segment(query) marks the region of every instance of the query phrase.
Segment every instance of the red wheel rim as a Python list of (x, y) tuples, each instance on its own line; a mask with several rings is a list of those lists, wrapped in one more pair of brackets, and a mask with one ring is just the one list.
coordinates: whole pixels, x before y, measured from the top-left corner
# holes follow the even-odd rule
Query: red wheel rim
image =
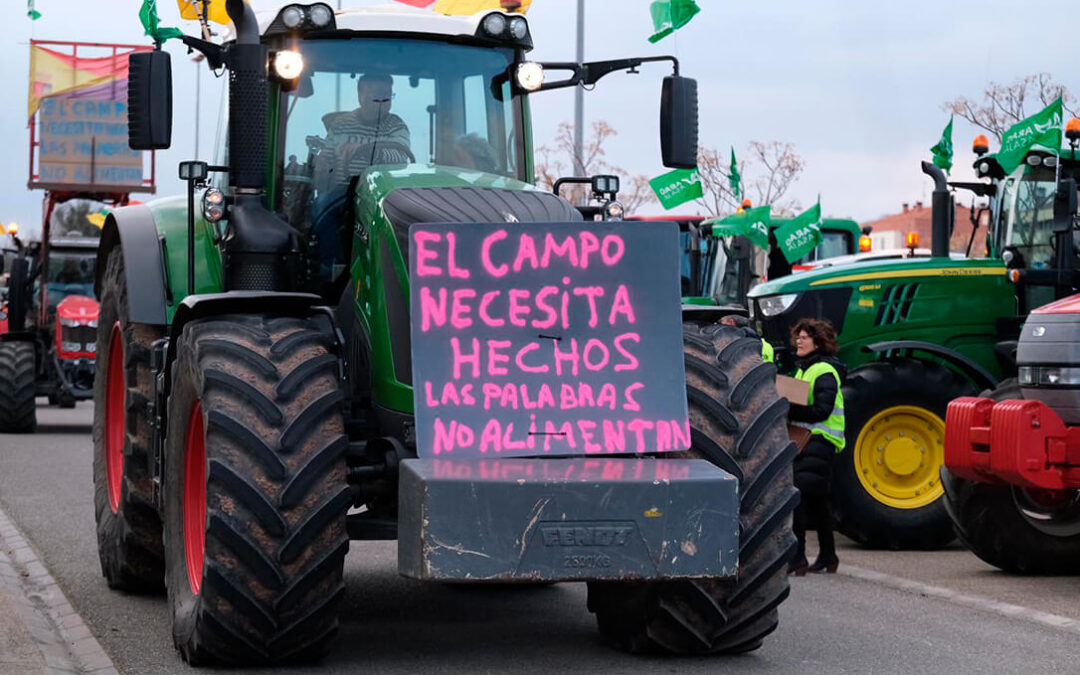
[(122, 488), (123, 468), (123, 453), (125, 440), (126, 422), (125, 401), (126, 385), (124, 367), (123, 338), (121, 324), (117, 321), (112, 328), (109, 345), (105, 400), (105, 430), (104, 435), (106, 462), (106, 476), (109, 504), (113, 514), (118, 512)]
[(200, 402), (196, 401), (191, 411), (187, 427), (183, 492), (183, 524), (186, 564), (189, 583), (193, 594), (199, 595), (202, 580), (205, 549), (206, 487), (204, 429)]

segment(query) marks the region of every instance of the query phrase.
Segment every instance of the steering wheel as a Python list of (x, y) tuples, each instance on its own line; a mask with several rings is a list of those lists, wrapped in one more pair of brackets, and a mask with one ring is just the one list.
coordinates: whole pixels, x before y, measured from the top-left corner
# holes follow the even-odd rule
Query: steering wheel
[(402, 143), (394, 141), (384, 141), (380, 140), (356, 145), (352, 147), (345, 146), (341, 151), (345, 158), (345, 166), (348, 167), (357, 156), (361, 157), (369, 162), (367, 166), (380, 164), (401, 163), (399, 162), (389, 162), (381, 160), (387, 152), (395, 151), (407, 157), (410, 163), (416, 163), (415, 156), (409, 147)]

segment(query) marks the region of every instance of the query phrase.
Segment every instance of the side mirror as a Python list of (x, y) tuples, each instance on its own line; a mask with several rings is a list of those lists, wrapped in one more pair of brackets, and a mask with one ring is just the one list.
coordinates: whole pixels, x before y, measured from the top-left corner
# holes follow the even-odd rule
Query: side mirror
[(157, 50), (146, 52), (136, 52), (129, 55), (128, 107), (129, 145), (132, 150), (162, 150), (170, 147), (172, 127), (172, 85), (170, 56), (167, 52)]
[(661, 103), (660, 132), (663, 163), (665, 167), (677, 169), (693, 169), (697, 167), (698, 138), (698, 96), (696, 80), (675, 75), (666, 77), (663, 81)]

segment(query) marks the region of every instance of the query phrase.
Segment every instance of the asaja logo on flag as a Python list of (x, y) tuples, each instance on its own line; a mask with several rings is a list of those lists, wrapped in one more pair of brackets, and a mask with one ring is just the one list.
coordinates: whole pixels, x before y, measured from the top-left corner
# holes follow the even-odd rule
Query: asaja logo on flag
[(703, 191), (698, 172), (694, 170), (676, 170), (652, 179), (650, 185), (664, 209), (670, 209), (674, 207), (703, 196)]
[(821, 217), (820, 202), (804, 212), (778, 228), (776, 232), (777, 242), (782, 253), (787, 261), (793, 264), (807, 255), (824, 239), (820, 229)]
[(1011, 127), (1002, 137), (1002, 149), (997, 155), (999, 164), (1006, 174), (1011, 173), (1022, 164), (1026, 154), (1036, 144), (1043, 145), (1057, 152), (1062, 143), (1063, 101), (1060, 97), (1045, 109)]

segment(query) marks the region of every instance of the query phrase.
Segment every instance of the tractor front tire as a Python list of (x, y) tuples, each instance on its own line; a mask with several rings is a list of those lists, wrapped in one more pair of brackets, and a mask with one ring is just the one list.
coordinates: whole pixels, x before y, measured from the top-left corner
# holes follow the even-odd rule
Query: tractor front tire
[[(1080, 575), (1080, 490), (1070, 490), (1057, 493), (1046, 491), (1031, 491), (1013, 486), (973, 482), (957, 477), (943, 467), (942, 479), (945, 486), (946, 506), (959, 538), (982, 560), (1008, 573), (1039, 575)], [(981, 395), (995, 400), (1022, 399), (1023, 395), (1015, 379), (1003, 381), (996, 390)]]
[(345, 519), (353, 498), (346, 477), (343, 395), (337, 357), (329, 353), (330, 338), (311, 321), (295, 318), (229, 315), (187, 323), (179, 339), (172, 374), (164, 473), (166, 574), (174, 643), (184, 660), (192, 664), (226, 663), (243, 665), (306, 661), (322, 657), (338, 629), (338, 605), (343, 592), (343, 565), (348, 546)]
[(757, 649), (778, 624), (778, 606), (790, 593), (786, 565), (795, 547), (791, 516), (799, 497), (793, 485), (792, 466), (796, 451), (786, 432), (787, 402), (777, 395), (774, 365), (761, 362), (761, 340), (736, 327), (684, 325), (684, 344), (692, 449), (681, 456), (707, 459), (738, 478), (741, 503), (739, 566), (736, 578), (629, 583), (594, 582), (589, 584), (588, 607), (596, 615), (601, 636), (613, 646), (634, 653), (662, 652), (679, 654), (742, 653)]
[(8, 341), (0, 343), (0, 433), (33, 433), (36, 429), (35, 348), (32, 342)]
[(152, 430), (147, 409), (152, 397), (151, 345), (164, 334), (164, 327), (132, 323), (129, 318), (128, 293), (121, 248), (116, 248), (109, 253), (101, 282), (100, 311), (97, 333), (97, 370), (94, 384), (93, 465), (94, 495), (99, 559), (102, 572), (111, 588), (130, 592), (155, 593), (164, 589), (164, 566), (161, 522), (153, 502), (151, 458)]
[(832, 502), (837, 518), (837, 529), (861, 545), (871, 548), (902, 550), (937, 550), (952, 541), (955, 536), (944, 503), (939, 471), (944, 461), (944, 418), (949, 401), (973, 392), (968, 382), (942, 366), (913, 359), (864, 364), (847, 375), (843, 388), (845, 411), (846, 446), (837, 459), (832, 486)]

